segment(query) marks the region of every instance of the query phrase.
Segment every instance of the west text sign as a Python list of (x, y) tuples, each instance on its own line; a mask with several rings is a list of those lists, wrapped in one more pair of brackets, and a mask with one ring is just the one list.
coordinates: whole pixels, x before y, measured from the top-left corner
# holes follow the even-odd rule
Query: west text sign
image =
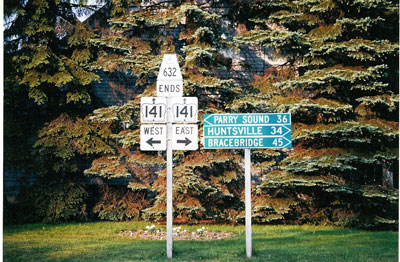
[(166, 149), (167, 131), (166, 125), (141, 125), (140, 130), (141, 141), (140, 146), (140, 150), (145, 151), (165, 151)]

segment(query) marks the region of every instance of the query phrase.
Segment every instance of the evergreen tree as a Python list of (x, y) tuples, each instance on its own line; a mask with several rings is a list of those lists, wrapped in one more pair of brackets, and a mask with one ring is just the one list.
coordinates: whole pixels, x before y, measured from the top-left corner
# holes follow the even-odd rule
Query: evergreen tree
[[(6, 16), (17, 16), (5, 33), (5, 122), (6, 162), (19, 168), (30, 162), (41, 166), (40, 173), (72, 178), (85, 169), (85, 174), (99, 176), (105, 179), (130, 178), (129, 191), (104, 187), (103, 199), (93, 209), (102, 219), (165, 219), (165, 156), (163, 152), (143, 152), (139, 151), (140, 97), (156, 96), (155, 85), (163, 54), (177, 52), (184, 81), (184, 96), (199, 97), (199, 121), (204, 114), (238, 112), (243, 113), (290, 112), (292, 116), (293, 150), (252, 150), (252, 177), (258, 185), (253, 194), (255, 221), (265, 223), (295, 223), (332, 221), (339, 224), (363, 226), (397, 225), (398, 190), (385, 182), (384, 174), (393, 176), (394, 186), (398, 188), (398, 3), (387, 0), (358, 1), (338, 0), (270, 1), (208, 1), (200, 5), (195, 1), (160, 1), (112, 0), (104, 12), (109, 24), (94, 28), (75, 19), (71, 8), (85, 2), (28, 0), (24, 1), (6, 1)], [(200, 147), (199, 151), (174, 151), (174, 216), (180, 222), (208, 219), (237, 222), (243, 218), (243, 184), (241, 152), (236, 150), (205, 150)], [(132, 80), (142, 93), (129, 102), (95, 110), (90, 84), (100, 79), (95, 73), (117, 74)], [(274, 48), (278, 65), (268, 68), (263, 76), (248, 74), (247, 79), (239, 84), (233, 80), (234, 73), (232, 62), (226, 55), (227, 50), (244, 46)], [(68, 182), (71, 202), (86, 204), (79, 198), (88, 196), (82, 188)], [(50, 220), (87, 216), (81, 213), (82, 208), (75, 206), (73, 215), (48, 214)], [(233, 42), (227, 31), (238, 33)], [(30, 141), (26, 146), (17, 146), (21, 140)], [(34, 146), (35, 160), (28, 154)], [(60, 199), (47, 205), (59, 206)], [(217, 11), (226, 8), (222, 18)], [(53, 184), (64, 184), (58, 178)], [(66, 26), (58, 27), (63, 20)], [(245, 82), (253, 79), (251, 86)]]
[[(34, 162), (30, 154), (32, 149), (19, 147), (20, 141), (26, 141), (29, 146), (33, 145), (36, 134), (46, 121), (54, 121), (53, 126), (61, 114), (68, 114), (73, 118), (80, 116), (84, 116), (93, 109), (91, 91), (91, 83), (100, 80), (98, 76), (89, 70), (88, 63), (94, 56), (94, 51), (89, 42), (94, 34), (88, 25), (78, 21), (72, 11), (75, 6), (81, 4), (80, 0), (73, 3), (69, 1), (8, 1), (5, 5), (5, 20), (9, 23), (5, 32), (5, 126), (10, 127), (5, 131), (6, 139), (5, 155), (8, 163), (18, 170), (26, 169), (26, 164)], [(14, 159), (22, 159), (21, 155), (25, 157), (25, 162), (19, 163)]]
[[(155, 87), (156, 79), (163, 55), (167, 53), (178, 53), (184, 84), (184, 96), (196, 96), (199, 100), (199, 120), (206, 113), (222, 113), (229, 102), (241, 92), (230, 79), (220, 79), (221, 72), (228, 72), (231, 63), (222, 56), (223, 49), (228, 47), (230, 43), (221, 38), (222, 29), (218, 22), (218, 16), (206, 8), (201, 8), (194, 4), (177, 1), (152, 5), (140, 0), (135, 6), (128, 2), (114, 1), (111, 10), (110, 28), (102, 33), (100, 37), (91, 41), (101, 49), (99, 57), (93, 67), (109, 72), (120, 71), (133, 76), (138, 87), (142, 86), (144, 90), (141, 96), (156, 96)], [(235, 220), (241, 208), (241, 189), (240, 185), (241, 171), (238, 153), (229, 151), (207, 151), (201, 149), (195, 152), (175, 152), (174, 163), (174, 215), (180, 222), (207, 219)], [(140, 123), (139, 112), (140, 96), (123, 106), (115, 106), (96, 110), (91, 118), (93, 122), (111, 121), (121, 128), (112, 130), (116, 142), (114, 154), (105, 155), (93, 161), (92, 166), (84, 172), (112, 178), (121, 176), (132, 177), (134, 181), (128, 187), (138, 193), (145, 191), (156, 196), (153, 206), (143, 211), (143, 218), (154, 219), (164, 219), (166, 213), (165, 202), (166, 186), (165, 176), (166, 172), (165, 155), (160, 152), (140, 152), (139, 147), (139, 127)]]
[(391, 170), (394, 182), (398, 180), (398, 54), (398, 3), (393, 1), (374, 1), (319, 0), (315, 1), (269, 1), (270, 6), (280, 8), (268, 16), (257, 15), (248, 20), (251, 29), (236, 38), (237, 44), (256, 44), (274, 48), (278, 57), (282, 57), (286, 61), (276, 68), (268, 70), (266, 77), (257, 79), (254, 85), (259, 92), (251, 98), (235, 101), (234, 106), (239, 109), (248, 106), (264, 111), (292, 113), (294, 149), (285, 157), (265, 171), (262, 183), (257, 187), (256, 216), (260, 221), (267, 222), (278, 220), (309, 222), (319, 222), (330, 220), (339, 223), (369, 227), (378, 225), (397, 226), (398, 190), (392, 186), (384, 186), (383, 171)]
[[(88, 90), (89, 84), (100, 79), (93, 73), (88, 71), (85, 66), (92, 56), (90, 49), (89, 40), (93, 34), (88, 27), (78, 22), (73, 28), (71, 33), (67, 38), (67, 43), (63, 43), (57, 35), (57, 24), (60, 19), (69, 20), (75, 24), (71, 7), (65, 10), (64, 8), (70, 1), (16, 1), (15, 6), (10, 7), (9, 17), (16, 16), (9, 29), (5, 31), (6, 45), (6, 54), (10, 56), (15, 67), (6, 79), (12, 82), (15, 81), (18, 86), (26, 88), (30, 98), (40, 105), (45, 103), (49, 105), (53, 103), (60, 103), (79, 102), (86, 103), (90, 101)], [(53, 102), (56, 98), (58, 102)]]
[[(29, 218), (30, 209), (35, 220), (58, 221), (67, 221), (73, 219), (84, 219), (86, 215), (86, 202), (87, 193), (83, 187), (73, 182), (82, 172), (82, 158), (80, 154), (82, 149), (100, 152), (103, 148), (92, 144), (98, 141), (91, 139), (89, 127), (80, 119), (93, 110), (91, 83), (100, 80), (98, 76), (89, 70), (88, 62), (94, 58), (95, 52), (88, 41), (94, 34), (87, 23), (83, 24), (76, 19), (73, 8), (86, 1), (46, 1), (38, 0), (16, 1), (12, 0), (5, 2), (5, 20), (7, 24), (4, 34), (4, 71), (5, 115), (4, 119), (5, 133), (5, 171), (13, 171), (35, 175), (36, 184), (29, 188), (22, 188), (20, 195), (20, 203), (23, 214), (19, 214), (20, 219)], [(33, 198), (38, 199), (37, 202), (28, 201)], [(53, 191), (57, 191), (57, 197), (53, 196)], [(77, 142), (81, 142), (82, 147), (77, 146)], [(82, 139), (88, 144), (83, 145)]]

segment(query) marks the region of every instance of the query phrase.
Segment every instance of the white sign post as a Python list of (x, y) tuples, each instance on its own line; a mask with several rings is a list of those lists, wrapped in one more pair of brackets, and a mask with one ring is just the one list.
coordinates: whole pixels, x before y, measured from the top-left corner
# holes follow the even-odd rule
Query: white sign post
[(246, 256), (251, 259), (252, 253), (252, 226), (251, 219), (252, 215), (251, 208), (251, 148), (292, 148), (291, 127), (291, 115), (287, 113), (259, 113), (257, 114), (220, 114), (204, 115), (203, 127), (204, 137), (203, 144), (205, 149), (245, 148), (245, 217), (246, 239)]
[[(142, 125), (140, 132), (140, 149), (144, 151), (162, 151), (166, 150), (167, 166), (166, 189), (167, 205), (167, 213), (166, 217), (167, 221), (166, 252), (168, 258), (172, 258), (173, 238), (172, 226), (173, 222), (173, 150), (198, 150), (198, 128), (197, 124), (185, 124), (188, 123), (197, 123), (198, 119), (198, 101), (197, 97), (182, 97), (183, 93), (183, 82), (181, 73), (177, 58), (175, 54), (165, 54), (163, 58), (157, 80), (157, 97), (141, 97), (141, 123), (154, 123), (152, 125)], [(155, 123), (167, 123), (164, 125)], [(172, 124), (174, 123), (185, 123), (183, 124)]]
[(166, 248), (167, 257), (172, 259), (173, 241), (173, 171), (173, 162), (172, 141), (171, 136), (172, 132), (171, 103), (171, 97), (177, 96), (180, 97), (183, 95), (183, 81), (178, 61), (176, 55), (172, 54), (166, 54), (163, 58), (160, 68), (157, 80), (157, 96), (168, 97), (168, 111), (167, 136), (168, 140), (167, 145), (167, 189), (166, 187), (167, 201), (166, 205), (167, 211), (167, 219), (166, 223), (167, 225)]
[(171, 137), (172, 131), (172, 123), (169, 118), (167, 125), (168, 130), (167, 153), (167, 175), (166, 180), (167, 184), (166, 193), (167, 197), (166, 210), (167, 214), (166, 219), (167, 232), (166, 241), (166, 252), (168, 258), (172, 258), (173, 242), (173, 162), (172, 141)]
[(251, 149), (249, 148), (245, 148), (245, 216), (246, 238), (246, 256), (251, 259), (252, 253), (252, 226), (251, 219), (252, 215), (251, 208)]

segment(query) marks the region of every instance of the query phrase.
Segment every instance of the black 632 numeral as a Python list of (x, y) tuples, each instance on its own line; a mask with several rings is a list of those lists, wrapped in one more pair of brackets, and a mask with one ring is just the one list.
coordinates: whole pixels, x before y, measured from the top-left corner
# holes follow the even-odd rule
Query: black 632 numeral
[(167, 76), (169, 77), (176, 76), (176, 71), (178, 70), (174, 67), (168, 67), (164, 69), (163, 74), (166, 78)]

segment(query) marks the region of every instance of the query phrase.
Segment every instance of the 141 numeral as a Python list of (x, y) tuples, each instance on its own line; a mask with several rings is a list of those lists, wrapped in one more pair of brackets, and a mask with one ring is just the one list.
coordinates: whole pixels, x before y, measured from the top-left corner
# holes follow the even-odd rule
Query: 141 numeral
[(162, 106), (161, 105), (157, 106), (151, 106), (151, 107), (150, 111), (149, 108), (150, 106), (146, 106), (145, 109), (145, 117), (148, 118), (150, 114), (151, 115), (155, 118), (162, 118), (163, 114)]
[(180, 106), (176, 106), (176, 117), (179, 118), (180, 116), (184, 116), (186, 118), (192, 118), (193, 116), (193, 107), (191, 106), (184, 106), (181, 108)]

